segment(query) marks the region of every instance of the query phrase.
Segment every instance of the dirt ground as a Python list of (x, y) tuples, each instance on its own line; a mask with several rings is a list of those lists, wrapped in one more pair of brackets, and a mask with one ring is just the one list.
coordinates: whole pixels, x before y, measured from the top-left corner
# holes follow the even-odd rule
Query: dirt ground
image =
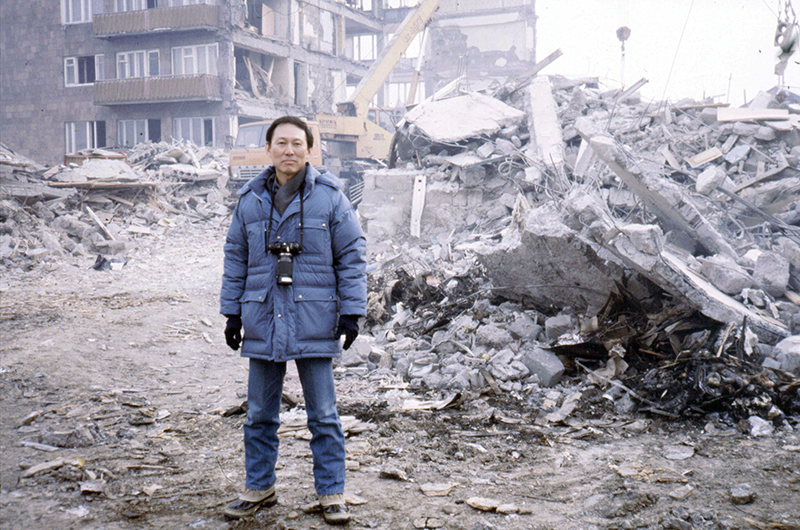
[[(225, 346), (218, 300), (225, 226), (182, 223), (163, 235), (139, 238), (127, 256), (131, 260), (119, 270), (92, 271), (93, 258), (63, 258), (27, 271), (1, 270), (0, 289), (0, 527), (4, 529), (325, 529), (320, 515), (302, 510), (314, 500), (310, 453), (304, 437), (283, 437), (278, 474), (279, 505), (240, 521), (227, 521), (219, 511), (243, 486), (242, 414), (222, 415), (245, 399), (247, 362)], [(538, 399), (473, 394), (449, 410), (402, 412), (400, 405), (405, 398), (434, 399), (441, 396), (413, 395), (405, 390), (381, 389), (378, 382), (349, 373), (338, 380), (340, 413), (370, 424), (373, 429), (349, 435), (347, 489), (354, 518), (349, 528), (405, 529), (436, 528), (478, 530), (501, 529), (800, 529), (800, 427), (778, 429), (773, 436), (754, 438), (730, 426), (664, 421), (652, 416), (617, 417), (597, 389), (583, 388), (581, 411), (562, 425), (534, 426)], [(733, 504), (730, 488), (746, 482), (756, 497), (750, 504)], [(466, 502), (474, 496), (500, 501), (503, 513), (478, 511)], [(446, 496), (426, 496), (420, 487), (437, 483)], [(299, 394), (299, 382), (290, 373), (285, 390)], [(52, 461), (52, 469), (37, 472), (34, 466)], [(296, 417), (299, 410), (286, 405), (287, 418)], [(45, 450), (57, 442), (75, 447)]]

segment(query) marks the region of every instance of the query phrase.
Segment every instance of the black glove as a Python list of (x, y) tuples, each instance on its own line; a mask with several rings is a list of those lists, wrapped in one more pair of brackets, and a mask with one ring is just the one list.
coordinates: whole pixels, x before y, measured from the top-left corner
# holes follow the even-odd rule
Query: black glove
[(343, 345), (343, 349), (346, 350), (350, 347), (358, 335), (359, 331), (358, 321), (359, 315), (341, 315), (339, 319), (339, 325), (336, 334), (337, 338), (345, 334), (345, 341)]
[(226, 315), (228, 319), (225, 330), (225, 336), (227, 345), (234, 350), (238, 350), (240, 346), (242, 338), (241, 331), (242, 324), (240, 315)]

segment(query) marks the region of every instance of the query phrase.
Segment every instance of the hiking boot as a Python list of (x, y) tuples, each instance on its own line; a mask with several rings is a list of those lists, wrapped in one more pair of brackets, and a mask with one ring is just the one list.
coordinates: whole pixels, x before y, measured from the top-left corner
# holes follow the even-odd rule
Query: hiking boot
[(274, 486), (266, 490), (258, 490), (246, 489), (237, 499), (226, 506), (222, 512), (227, 516), (233, 518), (240, 518), (252, 515), (262, 506), (269, 507), (274, 506), (277, 502), (277, 498)]
[(320, 506), (322, 507), (323, 518), (327, 523), (336, 525), (350, 523), (351, 517), (344, 498), (344, 494), (333, 494), (319, 497)]

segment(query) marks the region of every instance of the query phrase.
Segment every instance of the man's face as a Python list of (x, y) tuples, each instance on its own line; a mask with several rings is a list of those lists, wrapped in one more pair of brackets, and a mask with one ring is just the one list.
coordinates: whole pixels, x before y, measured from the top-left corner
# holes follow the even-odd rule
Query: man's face
[(266, 147), (267, 153), (273, 161), (277, 176), (281, 184), (299, 172), (307, 162), (309, 154), (306, 135), (303, 129), (291, 123), (284, 123), (275, 128), (271, 141)]

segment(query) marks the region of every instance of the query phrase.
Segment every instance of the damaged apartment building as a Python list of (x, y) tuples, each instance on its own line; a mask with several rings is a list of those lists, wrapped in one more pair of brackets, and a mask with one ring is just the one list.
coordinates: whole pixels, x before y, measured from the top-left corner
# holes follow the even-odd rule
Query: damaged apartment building
[[(5, 144), (24, 155), (49, 164), (60, 163), (65, 155), (89, 148), (125, 149), (146, 140), (190, 140), (200, 146), (231, 147), (239, 125), (289, 113), (314, 119), (316, 114), (336, 112), (337, 104), (347, 100), (393, 37), (393, 32), (415, 4), (415, 0), (79, 0), (47, 1), (5, 0), (0, 7), (0, 103), (2, 110), (0, 137)], [(534, 0), (440, 0), (433, 21), (417, 29), (405, 52), (370, 102), (395, 118), (406, 104), (417, 102), (459, 77), (463, 84), (522, 73), (534, 62)], [(381, 124), (391, 132), (390, 119)]]

